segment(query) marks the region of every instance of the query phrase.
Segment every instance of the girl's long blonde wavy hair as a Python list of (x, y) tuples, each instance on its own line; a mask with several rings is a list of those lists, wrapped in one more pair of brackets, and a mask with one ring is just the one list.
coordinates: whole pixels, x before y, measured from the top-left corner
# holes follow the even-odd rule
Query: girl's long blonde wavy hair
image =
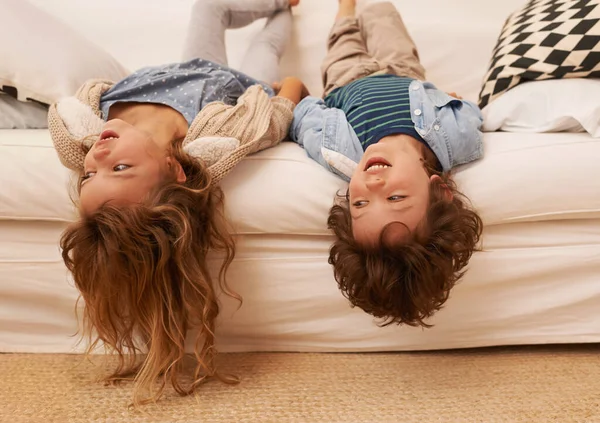
[[(84, 302), (82, 337), (88, 340), (88, 353), (101, 344), (118, 356), (118, 366), (105, 380), (111, 383), (133, 379), (135, 383), (133, 404), (138, 405), (158, 400), (168, 383), (181, 395), (189, 395), (208, 378), (216, 377), (226, 382), (235, 382), (234, 378), (221, 376), (216, 369), (215, 320), (218, 314), (217, 290), (207, 266), (208, 251), (221, 251), (224, 255), (218, 278), (219, 288), (228, 295), (238, 298), (227, 286), (224, 274), (234, 257), (235, 247), (223, 210), (224, 195), (220, 188), (212, 183), (206, 166), (186, 155), (179, 144), (173, 147), (172, 155), (182, 166), (188, 179), (183, 185), (169, 178), (141, 203), (124, 206), (106, 204), (90, 215), (86, 215), (66, 229), (61, 239), (62, 257), (73, 278)], [(185, 346), (186, 334), (191, 327), (198, 328), (194, 351), (196, 366), (191, 382), (184, 377)]]

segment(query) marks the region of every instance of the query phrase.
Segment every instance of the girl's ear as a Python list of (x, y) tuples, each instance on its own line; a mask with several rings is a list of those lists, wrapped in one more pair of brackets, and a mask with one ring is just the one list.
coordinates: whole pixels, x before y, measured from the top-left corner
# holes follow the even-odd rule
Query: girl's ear
[(167, 163), (169, 170), (175, 174), (177, 183), (182, 184), (186, 182), (187, 178), (187, 177), (181, 164), (176, 160), (172, 157), (170, 156), (168, 157), (167, 158)]
[(438, 185), (440, 190), (443, 190), (443, 194), (446, 201), (451, 202), (453, 199), (453, 194), (448, 186), (443, 182), (442, 178), (438, 175), (432, 175), (430, 179), (430, 184), (434, 184)]

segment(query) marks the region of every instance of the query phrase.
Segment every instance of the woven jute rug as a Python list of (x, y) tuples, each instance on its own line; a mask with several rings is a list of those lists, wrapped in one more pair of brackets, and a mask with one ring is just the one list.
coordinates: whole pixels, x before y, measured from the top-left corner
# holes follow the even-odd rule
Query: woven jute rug
[(103, 359), (95, 358), (90, 362), (77, 355), (28, 355), (0, 354), (0, 423), (41, 422), (81, 423), (100, 422), (204, 422), (296, 422), (300, 423), (327, 422), (600, 422), (600, 345), (510, 348), (427, 353), (373, 354), (225, 354), (220, 359), (224, 370), (237, 374), (242, 379), (239, 385), (225, 385), (216, 381), (207, 383), (193, 397), (180, 397), (170, 391), (157, 403), (137, 409), (127, 407), (131, 400), (131, 385), (107, 387), (97, 381), (98, 374), (105, 371)]

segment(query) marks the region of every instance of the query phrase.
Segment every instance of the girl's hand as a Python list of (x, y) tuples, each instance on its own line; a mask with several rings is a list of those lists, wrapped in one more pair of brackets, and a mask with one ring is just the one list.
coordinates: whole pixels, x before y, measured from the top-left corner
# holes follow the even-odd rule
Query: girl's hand
[(310, 95), (310, 93), (304, 84), (299, 78), (293, 77), (286, 77), (283, 81), (274, 83), (273, 88), (278, 96), (282, 97), (287, 98), (296, 104), (298, 104), (301, 100)]

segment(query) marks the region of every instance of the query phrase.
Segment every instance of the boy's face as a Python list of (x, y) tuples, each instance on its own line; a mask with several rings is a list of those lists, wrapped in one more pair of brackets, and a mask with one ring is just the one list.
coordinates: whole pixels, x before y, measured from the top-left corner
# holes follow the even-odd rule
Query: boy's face
[(406, 237), (415, 230), (425, 215), (429, 204), (429, 196), (430, 182), (439, 176), (429, 177), (422, 163), (422, 156), (417, 141), (403, 135), (387, 137), (367, 148), (350, 182), (349, 189), (349, 199), (354, 239), (361, 245), (373, 245), (378, 242), (383, 228), (390, 223), (399, 222), (390, 226), (386, 233), (386, 237), (390, 237), (395, 241)]

